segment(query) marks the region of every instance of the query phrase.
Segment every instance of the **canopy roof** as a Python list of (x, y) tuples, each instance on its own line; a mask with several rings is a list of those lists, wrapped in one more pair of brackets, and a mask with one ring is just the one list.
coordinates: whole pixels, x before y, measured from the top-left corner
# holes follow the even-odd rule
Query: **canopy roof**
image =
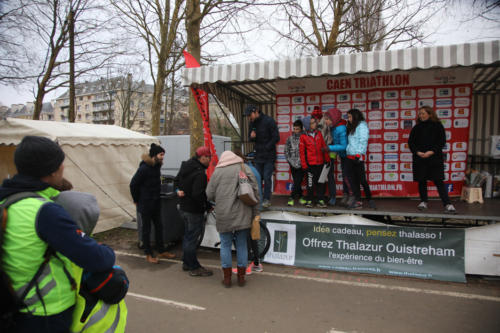
[(203, 85), (210, 86), (215, 83), (245, 97), (251, 102), (262, 104), (275, 104), (275, 84), (277, 80), (284, 79), (344, 75), (360, 73), (369, 73), (381, 71), (387, 72), (397, 70), (416, 70), (438, 68), (448, 68), (462, 66), (472, 66), (476, 69), (474, 73), (474, 92), (478, 93), (496, 90), (500, 74), (500, 40), (456, 45), (438, 46), (381, 51), (314, 57), (229, 65), (205, 66), (194, 68), (186, 68), (183, 73), (184, 85)]
[(151, 136), (142, 134), (125, 128), (113, 125), (107, 125), (45, 121), (20, 119), (16, 118), (8, 118), (5, 120), (0, 121), (0, 144), (11, 145), (16, 145), (21, 141), (24, 136), (29, 135), (43, 136), (52, 139), (60, 144), (77, 145), (117, 145), (121, 144), (130, 145), (148, 145), (153, 142), (157, 143), (158, 139)]

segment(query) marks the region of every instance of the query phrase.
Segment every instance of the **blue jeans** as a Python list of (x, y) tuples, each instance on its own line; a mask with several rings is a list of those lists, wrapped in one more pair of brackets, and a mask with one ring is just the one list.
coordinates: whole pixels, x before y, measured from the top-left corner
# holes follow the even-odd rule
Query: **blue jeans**
[(196, 255), (197, 246), (197, 242), (201, 233), (204, 221), (204, 215), (200, 214), (192, 213), (179, 210), (179, 212), (184, 221), (185, 227), (182, 248), (183, 246), (183, 262), (185, 266), (187, 266), (188, 270), (193, 270), (201, 267)]
[(236, 246), (237, 262), (237, 267), (246, 267), (248, 262), (248, 257), (247, 240), (249, 229), (237, 230), (239, 231), (219, 233), (221, 242), (220, 254), (221, 260), (221, 264), (222, 268), (232, 268), (232, 255), (231, 251), (233, 238), (235, 239)]
[[(274, 170), (274, 161), (270, 161), (272, 162), (254, 162), (254, 164), (256, 168), (261, 176), (264, 183), (264, 187), (263, 200), (270, 200), (271, 194), (272, 178), (272, 174)], [(259, 184), (260, 187), (263, 184)]]

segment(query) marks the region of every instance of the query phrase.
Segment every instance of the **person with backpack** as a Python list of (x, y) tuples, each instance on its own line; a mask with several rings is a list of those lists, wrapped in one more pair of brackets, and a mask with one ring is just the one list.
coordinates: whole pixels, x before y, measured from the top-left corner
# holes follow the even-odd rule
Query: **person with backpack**
[(76, 266), (89, 272), (97, 273), (111, 270), (115, 262), (114, 250), (105, 245), (99, 244), (83, 232), (63, 207), (53, 202), (52, 198), (59, 194), (58, 187), (63, 183), (64, 163), (65, 154), (58, 144), (47, 138), (35, 136), (25, 136), (17, 147), (14, 154), (14, 162), (18, 173), (11, 179), (5, 179), (0, 188), (0, 204), (18, 195), (23, 197), (27, 191), (33, 193), (8, 206), (5, 221), (5, 228), (2, 232), (1, 257), (1, 268), (8, 279), (9, 285), (16, 294), (21, 296), (19, 308), (11, 317), (14, 327), (11, 332), (69, 332), (73, 319), (73, 315), (77, 297), (79, 278), (72, 268)]

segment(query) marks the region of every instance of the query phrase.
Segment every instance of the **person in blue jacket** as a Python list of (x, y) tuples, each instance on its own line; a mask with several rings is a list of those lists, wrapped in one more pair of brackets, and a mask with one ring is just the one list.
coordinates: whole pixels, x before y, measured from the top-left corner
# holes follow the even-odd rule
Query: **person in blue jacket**
[(371, 195), (371, 192), (366, 177), (365, 165), (369, 134), (369, 130), (363, 115), (359, 109), (352, 109), (348, 111), (348, 122), (347, 127), (348, 143), (346, 149), (347, 158), (346, 161), (346, 167), (347, 177), (351, 185), (354, 196), (354, 200), (350, 200), (348, 208), (353, 209), (358, 209), (362, 208), (360, 185), (363, 186), (365, 195), (369, 202), (369, 207), (375, 209), (376, 207)]
[(341, 118), (341, 112), (336, 108), (329, 108), (324, 117), (326, 126), (329, 128), (331, 135), (331, 144), (328, 145), (328, 149), (330, 153), (331, 163), (330, 172), (328, 176), (328, 183), (330, 196), (328, 204), (332, 206), (336, 204), (336, 188), (334, 172), (334, 162), (337, 156), (339, 155), (342, 174), (343, 184), (343, 195), (342, 204), (346, 205), (349, 197), (352, 193), (345, 173), (346, 165), (347, 130), (346, 124), (347, 124), (345, 120)]

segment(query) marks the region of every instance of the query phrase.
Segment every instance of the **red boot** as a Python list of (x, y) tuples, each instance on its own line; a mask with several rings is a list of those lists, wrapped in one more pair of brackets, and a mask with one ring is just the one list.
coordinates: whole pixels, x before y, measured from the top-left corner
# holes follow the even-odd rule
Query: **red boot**
[(246, 284), (245, 283), (246, 267), (237, 267), (238, 286), (242, 287)]
[(222, 284), (227, 288), (231, 287), (232, 270), (230, 266), (229, 268), (222, 268), (223, 272), (223, 277)]

